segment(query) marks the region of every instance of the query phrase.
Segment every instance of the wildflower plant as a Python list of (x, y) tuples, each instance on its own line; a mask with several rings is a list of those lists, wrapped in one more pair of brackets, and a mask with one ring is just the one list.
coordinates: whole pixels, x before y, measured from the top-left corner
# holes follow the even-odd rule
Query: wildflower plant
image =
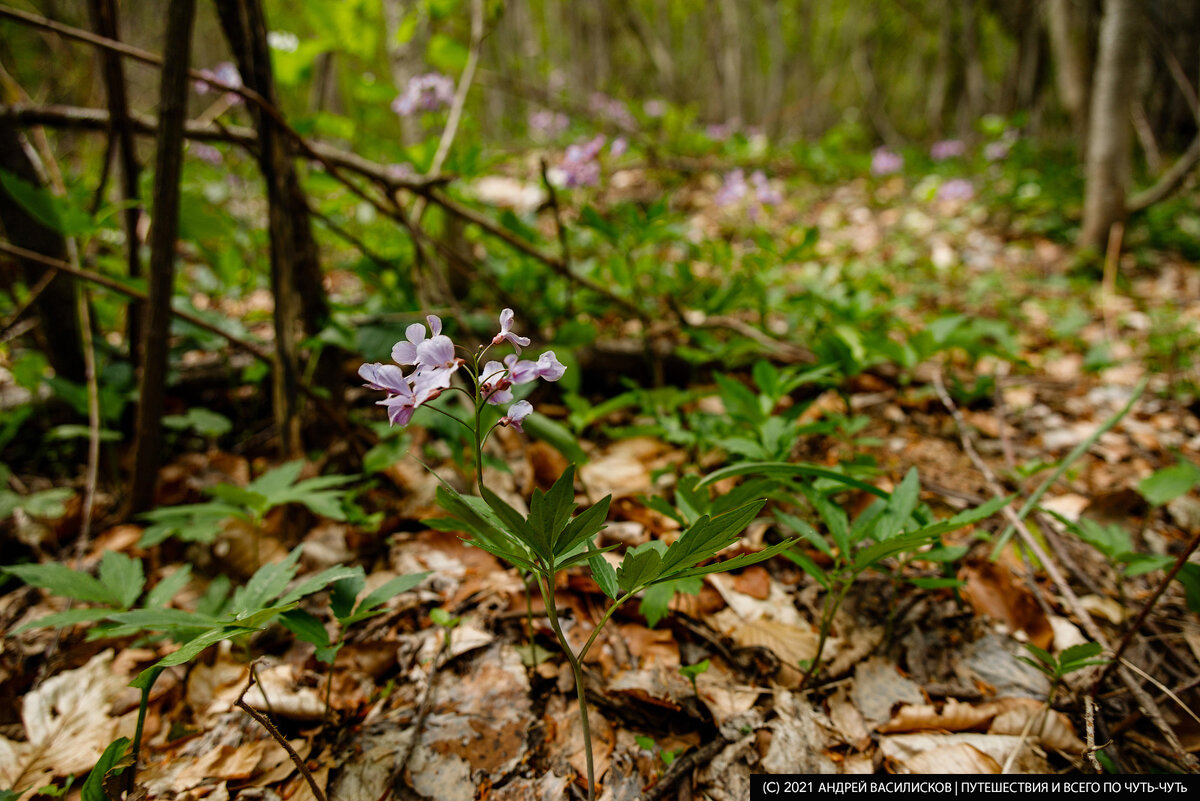
[[(472, 352), (454, 346), (436, 316), (426, 318), (430, 326), (412, 325), (393, 350), (394, 365), (365, 363), (359, 370), (368, 387), (388, 393), (379, 404), (387, 407), (392, 424), (407, 425), (416, 409), (449, 390), (463, 393), (468, 414), (462, 417), (438, 407), (429, 407), (461, 423), (473, 437), (478, 496), (463, 495), (445, 484), (438, 489), (437, 502), (451, 516), (428, 522), (438, 529), (468, 534), (470, 542), (531, 575), (543, 599), (550, 625), (573, 671), (585, 744), (589, 798), (595, 798), (595, 780), (582, 663), (616, 609), (652, 586), (759, 563), (792, 546), (793, 540), (716, 563), (703, 564), (734, 542), (765, 505), (765, 500), (750, 501), (718, 515), (701, 515), (670, 546), (657, 540), (629, 549), (615, 569), (603, 553), (619, 546), (598, 547), (594, 541), (606, 522), (611, 495), (576, 513), (574, 464), (568, 467), (548, 492), (534, 490), (527, 515), (517, 510), (485, 485), (482, 469), (483, 445), (496, 427), (509, 426), (521, 431), (521, 422), (533, 411), (529, 401), (513, 400), (512, 387), (537, 380), (558, 381), (566, 369), (549, 350), (534, 361), (520, 356), (531, 340), (513, 331), (514, 312), (506, 308), (501, 314), (499, 332)], [(610, 601), (601, 618), (584, 644), (576, 650), (564, 633), (555, 600), (556, 575), (570, 568), (585, 568)], [(488, 426), (483, 421), (488, 405), (507, 406), (507, 413)], [(510, 346), (514, 352), (500, 359), (492, 358), (492, 348)]]

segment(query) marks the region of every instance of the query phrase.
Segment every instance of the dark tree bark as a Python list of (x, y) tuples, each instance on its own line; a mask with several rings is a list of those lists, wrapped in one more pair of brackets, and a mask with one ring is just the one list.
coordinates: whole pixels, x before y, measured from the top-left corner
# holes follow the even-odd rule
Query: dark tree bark
[[(307, 211), (308, 205), (293, 164), (288, 140), (270, 114), (251, 106), (260, 141), (259, 162), (268, 190), (272, 285), (275, 301), (275, 325), (277, 364), (273, 382), (274, 409), (285, 459), (302, 454), (298, 408), (296, 335), (299, 323), (309, 335), (318, 333), (328, 320), (329, 308), (321, 280), (318, 252)], [(271, 107), (276, 105), (265, 18), (260, 0), (216, 0), (220, 20), (246, 86), (258, 93)]]
[[(75, 293), (72, 279), (60, 274), (50, 281), (34, 303), (33, 309), (43, 323), (34, 329), (36, 337), (56, 375), (77, 382), (85, 381), (85, 366), (81, 346), (80, 331), (75, 313)], [(0, 186), (0, 222), (9, 241), (15, 245), (55, 259), (65, 260), (67, 255), (65, 240), (59, 232), (46, 227), (36, 220)], [(41, 183), (37, 170), (27, 154), (19, 133), (13, 122), (0, 119), (0, 168), (35, 186)], [(22, 262), (24, 280), (31, 287), (45, 274), (45, 267), (32, 262)]]
[(1046, 0), (1044, 10), (1055, 66), (1055, 77), (1059, 98), (1070, 117), (1077, 136), (1083, 141), (1087, 128), (1090, 94), (1086, 11), (1074, 0)]
[(195, 14), (195, 0), (171, 0), (167, 8), (166, 58), (160, 86), (160, 109), (153, 196), (153, 213), (151, 230), (148, 299), (143, 325), (142, 355), (136, 423), (134, 467), (128, 510), (131, 514), (148, 510), (154, 503), (161, 456), (161, 425), (169, 351), (168, 340), (175, 269), (175, 255), (179, 224), (180, 182), (183, 158), (184, 124), (186, 120), (192, 26)]
[(1084, 217), (1079, 246), (1104, 250), (1111, 226), (1126, 219), (1126, 186), (1130, 178), (1130, 154), (1131, 140), (1130, 105), (1136, 81), (1137, 58), (1142, 26), (1141, 0), (1106, 0), (1102, 24), (1089, 119)]
[[(121, 201), (131, 202), (123, 213), (127, 253), (127, 268), (130, 277), (139, 277), (142, 273), (139, 254), (138, 226), (141, 210), (138, 204), (140, 167), (137, 160), (133, 127), (129, 115), (125, 76), (121, 56), (111, 50), (101, 49), (97, 53), (103, 73), (108, 108), (120, 164), (121, 184)], [(89, 0), (89, 9), (95, 33), (110, 39), (119, 40), (117, 0)], [(136, 351), (140, 343), (140, 322), (144, 312), (139, 304), (131, 302), (127, 314), (127, 335), (131, 358), (138, 363)]]

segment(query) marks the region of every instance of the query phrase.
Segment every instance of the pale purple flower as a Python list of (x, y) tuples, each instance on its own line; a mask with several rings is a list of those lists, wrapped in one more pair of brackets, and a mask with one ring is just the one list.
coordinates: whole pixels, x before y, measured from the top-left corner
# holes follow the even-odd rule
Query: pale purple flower
[(941, 201), (964, 201), (969, 200), (974, 197), (975, 192), (973, 184), (967, 179), (956, 178), (947, 181), (939, 186), (936, 194), (936, 198)]
[(377, 405), (381, 405), (387, 408), (390, 425), (408, 425), (418, 405), (413, 389), (405, 383), (402, 391), (396, 394), (390, 394), (383, 400), (377, 401)]
[(706, 134), (708, 138), (714, 141), (724, 141), (728, 139), (735, 133), (739, 126), (738, 121), (733, 120), (722, 123), (716, 124), (711, 124), (706, 127)]
[[(418, 363), (417, 347), (426, 340), (426, 332), (425, 327), (419, 323), (413, 323), (406, 328), (406, 341), (397, 342), (392, 349), (392, 359), (399, 365), (414, 365)], [(442, 324), (439, 317), (435, 315), (428, 315), (426, 319), (431, 333), (435, 337), (441, 334)]]
[[(218, 64), (214, 70), (202, 69), (198, 72), (205, 78), (233, 88), (242, 88), (243, 84), (238, 68), (231, 62), (226, 61)], [(217, 89), (206, 80), (194, 80), (193, 85), (194, 91), (199, 95), (205, 95)], [(231, 104), (241, 103), (241, 97), (228, 91), (224, 99)]]
[(532, 406), (528, 401), (520, 400), (509, 407), (508, 414), (500, 419), (499, 424), (502, 426), (511, 426), (518, 431), (523, 433), (522, 422), (533, 410)]
[(437, 397), (445, 386), (435, 386), (427, 378), (423, 380), (416, 374), (406, 378), (399, 366), (376, 363), (360, 365), (359, 374), (366, 382), (365, 387), (386, 392), (388, 397), (376, 404), (387, 407), (390, 425), (407, 425), (418, 406)]
[(721, 207), (735, 205), (745, 198), (748, 190), (745, 179), (743, 170), (739, 168), (727, 172), (722, 185), (714, 196), (714, 202)]
[(392, 110), (400, 116), (409, 116), (416, 112), (431, 112), (452, 104), (455, 88), (453, 79), (439, 73), (431, 72), (410, 79), (404, 91), (393, 101)]
[(595, 92), (590, 96), (589, 107), (592, 112), (612, 122), (624, 130), (633, 130), (637, 125), (636, 120), (623, 102), (600, 92)]
[(612, 142), (610, 146), (610, 153), (614, 158), (618, 158), (623, 155), (628, 151), (628, 140), (624, 137), (617, 137)]
[(513, 384), (518, 385), (531, 382), (540, 377), (539, 363), (528, 360), (523, 360), (513, 353), (505, 357), (504, 362), (509, 372), (509, 378)]
[(586, 142), (573, 144), (568, 147), (564, 157), (557, 167), (561, 185), (568, 188), (595, 185), (600, 179), (600, 166), (597, 160), (598, 155), (606, 141), (606, 137), (601, 133)]
[(537, 376), (545, 380), (552, 382), (558, 381), (565, 374), (566, 367), (558, 361), (553, 351), (545, 351), (539, 358), (536, 364)]
[(771, 206), (780, 204), (783, 199), (781, 193), (777, 190), (772, 188), (769, 181), (761, 170), (757, 170), (750, 176), (750, 182), (754, 185), (756, 197), (759, 204), (766, 206)]
[(955, 139), (949, 139), (936, 142), (931, 146), (930, 153), (931, 158), (936, 161), (943, 161), (953, 158), (962, 156), (965, 152), (965, 145), (961, 140)]
[(511, 332), (511, 328), (514, 321), (514, 311), (510, 308), (504, 308), (500, 314), (499, 319), (501, 327), (499, 332), (493, 337), (492, 344), (498, 344), (506, 339), (512, 345), (517, 354), (521, 353), (521, 348), (530, 346), (530, 338), (516, 335)]
[(377, 363), (365, 363), (359, 367), (359, 374), (367, 383), (363, 385), (374, 390), (384, 391), (393, 394), (411, 393), (411, 388), (400, 367), (393, 365)]
[(509, 369), (498, 361), (493, 360), (486, 363), (479, 377), (480, 381), (480, 391), (488, 404), (499, 405), (509, 403), (514, 399), (510, 388), (515, 382), (511, 379)]
[(530, 131), (539, 138), (550, 139), (557, 137), (566, 131), (569, 126), (569, 119), (564, 113), (545, 110), (540, 110), (530, 114), (528, 120)]
[(1007, 139), (989, 142), (984, 149), (984, 156), (987, 161), (991, 162), (1003, 160), (1009, 155), (1013, 142)]
[(872, 152), (871, 173), (877, 176), (883, 176), (893, 174), (903, 169), (904, 163), (904, 158), (885, 147), (880, 147)]
[(654, 118), (661, 118), (666, 112), (666, 104), (661, 99), (651, 99), (646, 101), (643, 106), (643, 110), (647, 117)]

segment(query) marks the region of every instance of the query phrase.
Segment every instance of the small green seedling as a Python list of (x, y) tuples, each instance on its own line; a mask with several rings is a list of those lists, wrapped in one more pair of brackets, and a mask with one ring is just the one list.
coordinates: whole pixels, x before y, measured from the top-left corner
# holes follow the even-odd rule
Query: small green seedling
[(710, 666), (710, 660), (706, 659), (692, 665), (682, 666), (678, 669), (680, 673), (691, 682), (694, 694), (699, 697), (697, 685), (697, 677), (707, 671)]
[(635, 741), (639, 747), (649, 752), (658, 756), (664, 768), (669, 767), (675, 760), (682, 751), (679, 749), (672, 750), (668, 749), (661, 749), (653, 738), (642, 735), (635, 735)]
[(462, 616), (453, 616), (443, 608), (439, 607), (430, 610), (430, 619), (436, 625), (444, 629), (444, 635), (443, 644), (444, 648), (448, 650), (450, 646), (452, 630), (460, 624), (462, 620)]

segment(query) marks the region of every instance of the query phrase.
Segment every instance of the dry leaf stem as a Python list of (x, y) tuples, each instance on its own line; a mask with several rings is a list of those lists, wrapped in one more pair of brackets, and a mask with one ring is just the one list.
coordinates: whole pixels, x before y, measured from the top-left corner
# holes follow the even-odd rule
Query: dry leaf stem
[(257, 683), (265, 701), (267, 697), (265, 690), (252, 668), (250, 679), (234, 704), (248, 714), (265, 729), (287, 753), (309, 785), (317, 801), (327, 801), (326, 796), (303, 760), (273, 724), (269, 718), (251, 707), (245, 702), (244, 697), (251, 687)]

